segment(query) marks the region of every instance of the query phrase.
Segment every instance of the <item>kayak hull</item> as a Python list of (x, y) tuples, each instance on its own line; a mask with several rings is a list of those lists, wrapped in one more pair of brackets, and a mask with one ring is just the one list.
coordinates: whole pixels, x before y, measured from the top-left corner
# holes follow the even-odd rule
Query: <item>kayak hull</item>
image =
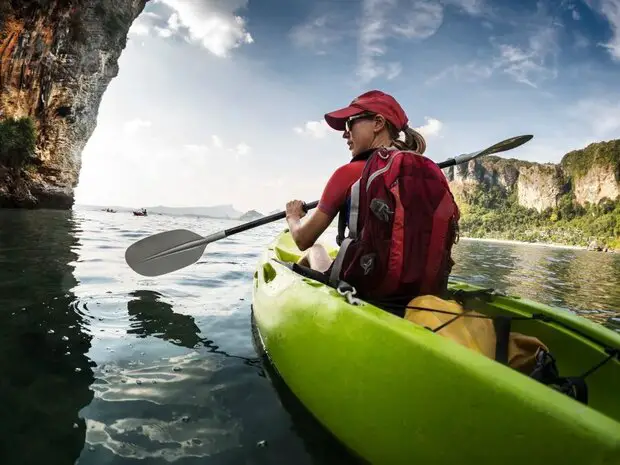
[[(277, 237), (260, 258), (253, 280), (253, 317), (257, 333), (266, 353), (287, 386), (320, 423), (357, 456), (376, 464), (430, 463), (452, 465), (456, 463), (540, 465), (563, 463), (620, 464), (620, 362), (611, 360), (587, 378), (591, 397), (589, 405), (585, 405), (448, 339), (367, 303), (352, 305), (333, 288), (295, 273), (274, 259), (293, 262), (301, 255), (287, 232)], [(587, 337), (592, 336), (616, 348), (620, 347), (620, 336), (583, 318), (523, 299), (512, 297), (493, 297), (490, 302), (481, 302), (476, 311), (491, 314), (509, 310), (514, 314), (547, 312), (571, 325), (578, 325), (583, 336), (576, 336), (564, 327), (538, 321), (515, 322), (513, 330), (539, 336), (557, 357), (560, 374), (566, 376), (581, 374), (606, 356), (604, 350)], [(474, 290), (479, 288), (451, 281), (450, 289)]]

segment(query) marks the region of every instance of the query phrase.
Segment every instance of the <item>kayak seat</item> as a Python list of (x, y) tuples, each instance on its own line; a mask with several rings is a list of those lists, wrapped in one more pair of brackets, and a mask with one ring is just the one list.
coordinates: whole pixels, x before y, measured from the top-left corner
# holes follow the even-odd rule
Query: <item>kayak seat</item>
[[(303, 255), (298, 248), (290, 234), (284, 234), (281, 239), (273, 248), (276, 257), (284, 262), (293, 263), (297, 262)], [(329, 256), (334, 260), (337, 255), (339, 249), (326, 245), (328, 244), (321, 243), (328, 252)]]

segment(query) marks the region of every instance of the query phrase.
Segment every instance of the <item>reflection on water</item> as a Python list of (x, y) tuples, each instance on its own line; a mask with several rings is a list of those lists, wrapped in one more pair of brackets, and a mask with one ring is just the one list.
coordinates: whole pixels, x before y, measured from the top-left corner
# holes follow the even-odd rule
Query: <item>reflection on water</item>
[(454, 276), (482, 286), (494, 287), (510, 294), (517, 295), (576, 312), (614, 329), (618, 326), (617, 317), (620, 312), (620, 254), (600, 253), (580, 250), (520, 244), (505, 244), (466, 240), (461, 240), (454, 250), (455, 265), (453, 271)]
[[(261, 464), (284, 463), (307, 464), (349, 463), (350, 457), (329, 439), (286, 393), (286, 389), (275, 381), (278, 394), (266, 376), (252, 343), (250, 320), (251, 281), (257, 257), (285, 223), (265, 226), (209, 245), (206, 254), (194, 265), (162, 277), (146, 278), (133, 273), (124, 262), (124, 250), (134, 241), (159, 231), (184, 227), (205, 235), (237, 223), (226, 221), (163, 216), (135, 217), (125, 214), (88, 211), (62, 212), (0, 210), (0, 365), (3, 374), (0, 391), (5, 408), (0, 409), (0, 463), (125, 464), (148, 458), (148, 463), (206, 464)], [(462, 240), (455, 248), (455, 274), (476, 283), (583, 312), (592, 318), (620, 330), (620, 309), (620, 256), (561, 249), (492, 244)]]
[(91, 346), (91, 336), (82, 330), (83, 322), (81, 316), (69, 310), (74, 297), (70, 289), (77, 283), (73, 275), (73, 264), (77, 256), (74, 250), (78, 226), (70, 213), (0, 210), (0, 365), (2, 373), (0, 384), (0, 397), (4, 406), (0, 409), (0, 455), (2, 464), (73, 463), (79, 456), (84, 444), (86, 423), (79, 413), (94, 398), (90, 386), (94, 379), (91, 360), (86, 356)]
[(198, 335), (200, 330), (191, 316), (174, 313), (171, 304), (161, 299), (163, 294), (148, 290), (138, 290), (130, 293), (134, 299), (127, 302), (127, 308), (130, 319), (128, 334), (135, 334), (139, 337), (155, 336), (174, 344), (193, 349), (201, 339)]

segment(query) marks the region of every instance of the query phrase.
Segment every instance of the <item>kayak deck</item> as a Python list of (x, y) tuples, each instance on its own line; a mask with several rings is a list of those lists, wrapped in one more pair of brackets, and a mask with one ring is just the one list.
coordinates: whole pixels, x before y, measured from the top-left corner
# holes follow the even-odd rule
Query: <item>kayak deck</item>
[[(254, 276), (253, 315), (264, 349), (284, 382), (319, 422), (356, 454), (373, 463), (465, 463), (546, 464), (558, 462), (620, 464), (620, 363), (615, 357), (586, 377), (590, 401), (585, 405), (538, 382), (429, 330), (365, 302), (353, 306), (335, 289), (294, 272), (276, 260), (293, 263), (302, 255), (287, 232), (277, 237), (261, 258)], [(555, 321), (514, 320), (512, 330), (538, 337), (547, 345), (556, 359), (561, 377), (582, 375), (608, 357), (606, 350), (620, 349), (620, 335), (584, 318), (538, 303), (512, 296), (490, 295), (485, 298), (466, 299), (466, 307), (490, 316), (499, 315), (529, 316), (543, 313)], [(464, 283), (450, 282), (449, 291), (478, 292), (481, 288)]]

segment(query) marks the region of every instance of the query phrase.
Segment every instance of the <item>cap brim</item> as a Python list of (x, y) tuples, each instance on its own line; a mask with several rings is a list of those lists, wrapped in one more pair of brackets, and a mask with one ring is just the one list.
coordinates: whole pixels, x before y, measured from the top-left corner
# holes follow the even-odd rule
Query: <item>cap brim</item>
[(350, 117), (363, 112), (365, 110), (350, 106), (349, 106), (326, 114), (325, 113), (324, 117), (328, 125), (332, 128), (339, 131), (345, 131), (345, 126), (346, 120)]

